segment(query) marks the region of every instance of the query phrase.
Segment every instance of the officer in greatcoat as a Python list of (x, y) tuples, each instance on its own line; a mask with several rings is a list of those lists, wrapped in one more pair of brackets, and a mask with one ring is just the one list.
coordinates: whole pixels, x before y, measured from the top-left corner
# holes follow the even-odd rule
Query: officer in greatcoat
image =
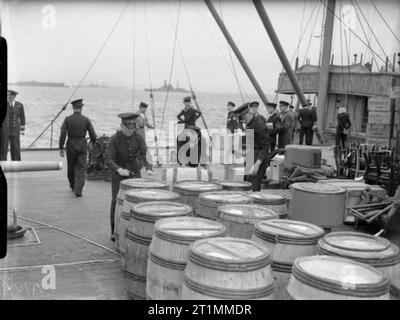
[(272, 152), (275, 150), (277, 142), (277, 136), (281, 121), (279, 114), (276, 109), (278, 104), (274, 103), (268, 103), (267, 106), (268, 111), (269, 115), (267, 121), (267, 126), (269, 130), (271, 138), (270, 147), (270, 152)]
[(115, 241), (114, 234), (114, 215), (116, 204), (117, 195), (119, 191), (120, 183), (123, 179), (134, 178), (140, 178), (141, 174), (140, 170), (143, 162), (149, 175), (153, 175), (152, 165), (146, 157), (147, 149), (146, 143), (143, 137), (137, 130), (137, 125), (136, 120), (140, 115), (137, 113), (123, 113), (118, 115), (121, 119), (120, 129), (111, 137), (105, 155), (107, 165), (111, 172), (111, 192), (112, 196), (110, 212), (111, 240)]
[(20, 144), (20, 134), (24, 136), (25, 124), (25, 117), (24, 108), (23, 104), (15, 100), (16, 96), (19, 93), (13, 90), (8, 90), (8, 94), (7, 109), (6, 116), (1, 127), (0, 134), (0, 160), (5, 161), (7, 160), (8, 147), (10, 146), (11, 158), (12, 161), (21, 161)]
[(78, 99), (71, 102), (73, 109), (73, 114), (65, 118), (61, 128), (59, 143), (60, 156), (64, 158), (64, 146), (67, 135), (68, 137), (66, 144), (67, 165), (67, 174), (70, 187), (78, 198), (82, 196), (82, 190), (85, 182), (85, 178), (87, 162), (87, 151), (88, 149), (86, 137), (87, 131), (93, 144), (96, 142), (96, 134), (90, 119), (82, 114), (82, 109), (84, 105), (82, 99)]
[(284, 149), (286, 145), (290, 144), (293, 130), (294, 130), (294, 123), (293, 118), (289, 111), (288, 110), (289, 103), (285, 101), (279, 101), (280, 115), (281, 122), (279, 130), (278, 139), (278, 148), (283, 149)]

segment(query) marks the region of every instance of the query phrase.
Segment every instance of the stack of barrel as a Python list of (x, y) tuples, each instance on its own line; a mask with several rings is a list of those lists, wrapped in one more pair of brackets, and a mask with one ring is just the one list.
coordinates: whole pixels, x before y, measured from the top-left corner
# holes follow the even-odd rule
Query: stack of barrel
[[(375, 247), (366, 240), (371, 252), (364, 252), (354, 244), (345, 249), (348, 239), (343, 239), (332, 233), (324, 236), (323, 227), (334, 225), (344, 216), (324, 207), (324, 203), (341, 209), (345, 189), (329, 184), (293, 184), (292, 193), (293, 202), (288, 211), (288, 203), (285, 197), (265, 192), (250, 193), (248, 182), (228, 181), (211, 182), (191, 180), (187, 180), (174, 183), (171, 191), (166, 187), (125, 190), (119, 229), (121, 258), (128, 280), (128, 296), (133, 299), (368, 299), (388, 299), (390, 287), (393, 295), (399, 292), (398, 278), (400, 262), (398, 247), (376, 239)], [(318, 218), (316, 222), (306, 220), (307, 216), (299, 201), (306, 207), (314, 205), (311, 219)], [(297, 220), (286, 220), (289, 211), (289, 218)]]

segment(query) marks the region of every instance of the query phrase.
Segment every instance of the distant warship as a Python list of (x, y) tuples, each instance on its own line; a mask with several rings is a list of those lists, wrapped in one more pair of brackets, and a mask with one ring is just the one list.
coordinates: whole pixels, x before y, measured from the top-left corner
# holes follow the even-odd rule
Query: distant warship
[[(165, 91), (174, 92), (191, 92), (187, 90), (186, 89), (180, 88), (178, 83), (177, 81), (176, 88), (174, 88), (171, 84), (167, 85), (167, 81), (165, 80), (164, 79), (164, 83), (162, 87), (152, 89), (152, 91), (157, 92), (167, 92)], [(150, 89), (146, 88), (145, 91), (150, 91)]]

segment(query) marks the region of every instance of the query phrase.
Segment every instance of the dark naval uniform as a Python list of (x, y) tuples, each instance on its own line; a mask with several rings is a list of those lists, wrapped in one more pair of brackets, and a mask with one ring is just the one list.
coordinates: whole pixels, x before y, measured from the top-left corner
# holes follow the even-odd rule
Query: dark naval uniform
[[(87, 162), (87, 148), (86, 134), (88, 131), (92, 143), (96, 143), (96, 134), (91, 122), (88, 118), (80, 113), (75, 111), (73, 114), (65, 118), (61, 128), (61, 132), (59, 142), (59, 149), (63, 151), (65, 141), (68, 134), (68, 139), (66, 145), (66, 152), (68, 165), (67, 172), (69, 183), (71, 188), (77, 196), (80, 196), (85, 182), (85, 174)], [(72, 105), (81, 103), (81, 100), (71, 101)]]
[[(250, 152), (254, 151), (254, 164), (257, 160), (261, 160), (261, 164), (257, 173), (255, 176), (249, 176), (249, 179), (252, 184), (252, 191), (260, 191), (261, 189), (262, 179), (264, 178), (266, 170), (268, 166), (269, 160), (269, 152), (271, 140), (270, 134), (266, 125), (262, 118), (254, 115), (252, 119), (246, 126), (246, 142), (251, 140), (247, 137), (250, 133), (250, 130), (254, 130), (254, 150), (249, 150)], [(235, 110), (235, 112), (240, 119), (246, 112), (249, 112), (247, 107), (242, 106)]]
[(305, 137), (305, 141), (306, 145), (312, 145), (313, 137), (313, 128), (314, 124), (317, 120), (317, 116), (315, 110), (313, 109), (306, 108), (300, 109), (298, 118), (300, 125), (299, 145), (303, 144), (304, 135)]
[(275, 112), (267, 118), (267, 123), (272, 123), (273, 127), (270, 131), (269, 129), (271, 139), (270, 140), (270, 150), (271, 152), (275, 150), (276, 146), (277, 137), (278, 131), (280, 127), (281, 121), (279, 114), (276, 112)]
[(187, 109), (184, 109), (179, 113), (177, 117), (178, 119), (178, 123), (184, 123), (184, 128), (196, 126), (195, 121), (200, 117), (201, 113), (199, 110), (196, 110), (191, 107)]
[[(1, 138), (0, 143), (0, 160), (7, 161), (8, 146), (10, 145), (11, 157), (12, 161), (21, 161), (20, 146), (20, 132), (24, 132), (25, 126), (25, 117), (23, 104), (17, 101), (12, 102), (14, 103), (7, 102), (7, 111), (6, 116), (1, 127), (0, 134)], [(9, 93), (16, 94), (16, 92), (10, 90)]]
[[(283, 149), (284, 149), (286, 145), (290, 144), (293, 130), (294, 130), (294, 121), (293, 117), (289, 111), (287, 110), (285, 111), (284, 112), (282, 108), (281, 111), (280, 116), (281, 122), (279, 130), (278, 143), (278, 148)], [(289, 105), (289, 103), (285, 101), (279, 101), (281, 108), (290, 106)]]
[[(152, 166), (146, 159), (147, 147), (144, 139), (142, 135), (136, 131), (129, 137), (126, 136), (119, 130), (111, 137), (106, 152), (106, 161), (111, 173), (111, 182), (112, 196), (110, 212), (111, 233), (114, 234), (114, 215), (117, 195), (119, 191), (120, 183), (123, 179), (132, 178), (140, 178), (141, 176), (140, 170), (143, 162), (147, 170), (152, 170)], [(116, 170), (120, 168), (126, 169), (130, 171), (130, 176), (120, 176)]]
[(230, 112), (228, 113), (227, 122), (227, 128), (228, 132), (233, 133), (238, 129), (240, 128), (240, 124), (238, 118), (236, 114), (232, 112)]

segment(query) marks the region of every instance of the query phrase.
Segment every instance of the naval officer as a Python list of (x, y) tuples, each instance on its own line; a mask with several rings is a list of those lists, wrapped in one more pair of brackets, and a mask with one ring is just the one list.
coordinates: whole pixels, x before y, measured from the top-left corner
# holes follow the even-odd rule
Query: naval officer
[(232, 112), (232, 110), (235, 106), (236, 105), (232, 102), (230, 100), (227, 104), (228, 115), (227, 118), (227, 129), (228, 133), (234, 133), (240, 128), (240, 124), (239, 122), (236, 114)]
[(178, 120), (178, 123), (184, 123), (184, 127), (185, 129), (189, 127), (195, 127), (196, 125), (196, 121), (201, 115), (201, 111), (198, 110), (193, 107), (191, 103), (191, 98), (190, 96), (183, 98), (184, 108), (177, 116)]
[(96, 134), (90, 119), (83, 115), (82, 114), (82, 109), (84, 105), (82, 99), (78, 99), (71, 102), (73, 109), (73, 114), (65, 118), (61, 128), (59, 143), (60, 156), (64, 158), (64, 146), (67, 135), (69, 136), (66, 145), (66, 151), (68, 167), (67, 168), (67, 174), (70, 187), (78, 198), (82, 195), (82, 191), (85, 181), (85, 176), (87, 161), (87, 150), (88, 148), (86, 138), (87, 131), (93, 144), (96, 142)]
[(20, 134), (24, 136), (25, 124), (25, 117), (24, 108), (23, 104), (15, 100), (17, 92), (12, 90), (8, 90), (7, 112), (0, 131), (0, 160), (7, 161), (8, 146), (10, 145), (11, 159), (13, 161), (21, 161), (20, 146)]
[(117, 195), (119, 190), (121, 180), (129, 178), (140, 178), (141, 176), (140, 170), (143, 162), (149, 175), (153, 175), (152, 166), (146, 158), (147, 147), (146, 143), (142, 135), (137, 130), (137, 119), (140, 115), (137, 113), (124, 113), (118, 115), (121, 119), (120, 129), (111, 137), (105, 154), (107, 165), (111, 172), (111, 188), (112, 196), (110, 212), (111, 240), (114, 241), (114, 215)]
[(254, 152), (254, 163), (251, 168), (249, 174), (249, 179), (252, 184), (252, 191), (260, 191), (262, 180), (265, 175), (269, 160), (269, 153), (271, 138), (265, 122), (262, 118), (252, 113), (247, 104), (245, 104), (232, 111), (238, 115), (240, 121), (244, 122), (246, 126), (246, 140), (248, 143), (250, 139), (247, 138), (253, 129), (254, 135), (254, 142), (250, 149), (245, 152)]

